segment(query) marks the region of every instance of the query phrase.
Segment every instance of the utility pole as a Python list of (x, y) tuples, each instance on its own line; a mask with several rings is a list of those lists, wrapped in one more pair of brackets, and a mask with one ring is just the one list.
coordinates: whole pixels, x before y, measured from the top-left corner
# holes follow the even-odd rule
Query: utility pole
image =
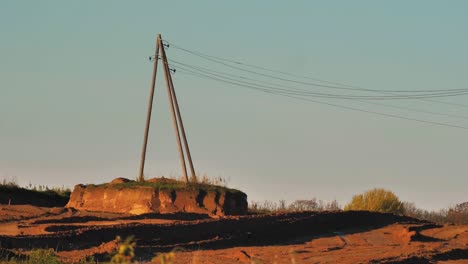
[(165, 51), (164, 46), (161, 39), (159, 39), (160, 43), (161, 54), (163, 67), (165, 74), (165, 78), (168, 96), (170, 106), (174, 125), (174, 130), (176, 135), (176, 139), (178, 147), (180, 158), (182, 169), (182, 171), (185, 182), (188, 182), (187, 172), (186, 167), (185, 160), (180, 137), (180, 133), (179, 129), (178, 122), (175, 112), (174, 101), (169, 80), (170, 76), (170, 72)]
[[(184, 180), (187, 184), (188, 182), (187, 170), (185, 161), (184, 148), (187, 155), (192, 177), (196, 177), (191, 155), (181, 115), (170, 71), (169, 65), (165, 51), (165, 47), (160, 34), (158, 34), (155, 54), (153, 76), (148, 107), (146, 124), (142, 151), (138, 181), (144, 181), (144, 177), (143, 173), (146, 155), (146, 151), (152, 108), (155, 86), (157, 68), (159, 52), (161, 55), (162, 64), (165, 76), (166, 85), (168, 96), (176, 138)], [(182, 147), (181, 134), (183, 140), (184, 150)]]
[(141, 156), (139, 174), (138, 179), (139, 183), (144, 181), (144, 168), (146, 156), (147, 143), (148, 139), (148, 135), (150, 126), (152, 110), (153, 101), (156, 79), (158, 62), (159, 52), (159, 45), (161, 37), (161, 36), (162, 35), (158, 34), (156, 42), (156, 46), (154, 58), (154, 62), (152, 80), (150, 91), (150, 94), (148, 104), (147, 115), (143, 143)]
[(183, 141), (185, 150), (190, 168), (191, 174), (192, 177), (196, 177), (195, 171), (188, 143), (186, 134), (181, 115), (178, 102), (173, 83), (172, 78), (170, 74), (169, 69), (167, 62), (167, 58), (165, 55), (164, 47), (163, 46), (163, 51), (164, 57), (166, 60), (165, 66), (166, 64), (169, 73), (168, 78), (171, 90), (171, 93), (176, 112), (177, 118), (179, 122), (181, 134)]

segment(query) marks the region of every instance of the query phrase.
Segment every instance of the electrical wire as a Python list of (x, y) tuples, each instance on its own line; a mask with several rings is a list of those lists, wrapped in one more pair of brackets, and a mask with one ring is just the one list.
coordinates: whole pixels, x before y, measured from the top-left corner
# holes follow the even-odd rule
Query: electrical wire
[[(201, 78), (208, 79), (229, 84), (280, 96), (332, 106), (345, 109), (402, 119), (424, 123), (450, 127), (464, 129), (468, 128), (463, 126), (408, 117), (378, 112), (321, 101), (313, 100), (305, 97), (314, 97), (330, 99), (342, 99), (405, 110), (419, 112), (427, 114), (467, 119), (467, 116), (453, 115), (444, 113), (436, 112), (372, 102), (367, 99), (377, 100), (388, 99), (415, 99), (451, 105), (456, 105), (465, 107), (465, 105), (434, 100), (427, 98), (465, 95), (468, 91), (468, 89), (423, 90), (385, 90), (367, 89), (350, 85), (297, 75), (240, 62), (209, 55), (185, 49), (171, 43), (172, 47), (189, 53), (209, 61), (229, 67), (233, 69), (257, 75), (282, 81), (325, 88), (379, 93), (388, 95), (380, 96), (373, 95), (335, 94), (319, 93), (294, 87), (290, 87), (274, 83), (214, 70), (184, 63), (172, 60), (171, 63), (177, 64), (183, 74), (186, 74)], [(300, 81), (291, 79), (274, 76), (245, 69), (224, 63), (224, 61), (257, 69), (267, 71), (278, 73), (295, 77), (308, 79), (335, 85), (326, 85)], [(400, 95), (399, 93), (417, 93)]]
[[(452, 89), (432, 90), (384, 90), (370, 89), (334, 82), (332, 82), (314, 78), (310, 78), (302, 76), (274, 70), (262, 67), (227, 59), (205, 54), (198, 52), (186, 49), (172, 43), (168, 42), (174, 48), (188, 53), (205, 59), (234, 69), (265, 77), (271, 78), (283, 81), (288, 82), (296, 83), (305, 85), (316, 86), (326, 88), (349, 90), (363, 91), (372, 92), (381, 92), (404, 93), (408, 92), (417, 93), (449, 92), (462, 91), (468, 91), (467, 88)], [(304, 82), (296, 80), (279, 77), (261, 73), (254, 71), (248, 70), (222, 62), (225, 61), (236, 64), (241, 65), (252, 67), (263, 70), (302, 78), (306, 78), (326, 83), (338, 85), (338, 86), (329, 85), (325, 85), (314, 83)]]
[[(166, 41), (164, 42), (168, 43), (176, 49), (190, 53), (194, 55), (207, 57), (233, 63), (238, 65), (242, 65), (257, 69), (285, 75), (295, 77), (317, 81), (325, 83), (338, 85), (344, 88), (364, 88), (357, 86), (342, 83), (329, 81), (308, 76), (294, 74), (282, 71), (280, 71), (242, 62), (237, 61), (219, 57), (206, 54), (183, 48), (175, 44)], [(443, 101), (431, 99), (420, 98), (419, 100), (427, 102), (453, 106), (465, 108), (468, 108), (468, 105), (464, 104)], [(382, 93), (387, 93), (391, 94), (391, 92), (396, 92), (389, 90), (375, 90), (376, 92), (380, 91)], [(370, 88), (365, 90), (371, 90)]]
[[(318, 104), (326, 105), (338, 108), (367, 113), (372, 114), (389, 117), (393, 118), (400, 119), (422, 123), (442, 126), (456, 128), (466, 130), (468, 130), (468, 127), (439, 122), (430, 121), (426, 120), (402, 116), (373, 111), (352, 107), (326, 102), (314, 100), (308, 98), (300, 97), (296, 96), (268, 90), (255, 88), (256, 87), (250, 87), (246, 85), (241, 85), (234, 83), (230, 83), (230, 84), (267, 93), (299, 100), (311, 102)], [(186, 71), (182, 69), (182, 73), (205, 79), (218, 80), (212, 77), (201, 74)]]
[[(468, 119), (468, 116), (450, 114), (431, 111), (423, 110), (420, 109), (407, 107), (390, 105), (388, 104), (378, 103), (354, 99), (357, 101), (364, 103), (370, 104), (398, 109), (428, 114), (448, 117), (455, 118), (464, 119)], [(262, 81), (242, 76), (239, 76), (231, 74), (221, 72), (213, 70), (210, 71), (214, 71), (213, 72), (229, 76), (255, 81), (262, 83), (276, 85), (276, 84), (269, 82)], [(170, 60), (170, 62), (176, 65), (189, 67), (189, 68), (202, 70), (205, 71), (209, 70), (209, 69), (197, 66), (195, 66), (179, 62), (175, 60)]]
[[(242, 79), (253, 80), (259, 82), (270, 84), (277, 85), (272, 83), (257, 80), (241, 76), (234, 75), (217, 71), (204, 68), (196, 66), (193, 66), (172, 60), (172, 62), (176, 64), (183, 69), (187, 70), (187, 68), (206, 74), (225, 79), (226, 80), (238, 82), (248, 85), (252, 85), (263, 88), (276, 90), (294, 95), (309, 96), (326, 98), (343, 99), (363, 99), (372, 100), (405, 99), (413, 99), (426, 98), (439, 97), (456, 96), (461, 95), (468, 94), (468, 92), (460, 93), (462, 92), (438, 93), (425, 94), (407, 95), (397, 95), (375, 96), (377, 95), (370, 96), (356, 95), (346, 94), (344, 95), (340, 94), (336, 94), (320, 93), (288, 87), (290, 89), (285, 89), (284, 86), (279, 87), (260, 84), (250, 82), (237, 79)], [(226, 76), (234, 76), (234, 79)]]

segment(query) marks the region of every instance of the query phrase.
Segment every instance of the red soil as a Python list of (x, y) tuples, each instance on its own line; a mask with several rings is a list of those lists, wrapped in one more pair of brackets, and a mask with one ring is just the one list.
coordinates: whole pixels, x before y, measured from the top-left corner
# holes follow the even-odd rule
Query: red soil
[[(239, 191), (232, 191), (225, 188), (211, 189), (196, 188), (192, 185), (185, 188), (162, 189), (146, 185), (125, 187), (121, 184), (132, 182), (124, 178), (118, 178), (109, 183), (97, 186), (93, 185), (76, 185), (66, 206), (68, 208), (73, 208), (79, 210), (98, 211), (118, 213), (128, 213), (136, 215), (151, 213), (175, 213), (179, 212), (190, 213), (207, 214), (211, 216), (244, 215), (247, 213), (247, 196), (243, 193)], [(185, 183), (170, 179), (162, 178), (156, 178), (146, 181), (146, 183), (153, 183), (180, 184), (185, 186)]]
[(150, 261), (158, 254), (177, 249), (173, 263), (437, 263), (468, 263), (468, 226), (439, 226), (409, 218), (385, 214), (365, 212), (330, 212), (316, 213), (312, 212), (228, 217), (216, 219), (197, 214), (152, 214), (136, 216), (127, 214), (90, 212), (59, 208), (42, 208), (30, 206), (0, 206), (0, 243), (2, 248), (18, 253), (26, 252), (32, 248), (55, 248), (60, 258), (67, 262), (76, 262), (88, 256), (94, 256), (98, 259), (102, 260), (117, 248), (116, 236), (126, 237), (134, 234), (137, 241), (136, 255), (139, 260)]

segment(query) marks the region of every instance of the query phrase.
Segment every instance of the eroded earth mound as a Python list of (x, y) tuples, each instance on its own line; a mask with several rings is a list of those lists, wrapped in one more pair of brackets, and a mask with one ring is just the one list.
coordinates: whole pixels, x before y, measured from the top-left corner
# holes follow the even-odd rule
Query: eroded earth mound
[(141, 183), (122, 178), (117, 178), (108, 184), (96, 185), (76, 185), (66, 206), (68, 208), (73, 208), (78, 210), (95, 211), (118, 213), (128, 213), (137, 215), (151, 213), (178, 213), (176, 212), (206, 214), (212, 216), (242, 215), (247, 213), (247, 195), (240, 191), (223, 187), (203, 184), (184, 183), (176, 180), (161, 178), (152, 179)]

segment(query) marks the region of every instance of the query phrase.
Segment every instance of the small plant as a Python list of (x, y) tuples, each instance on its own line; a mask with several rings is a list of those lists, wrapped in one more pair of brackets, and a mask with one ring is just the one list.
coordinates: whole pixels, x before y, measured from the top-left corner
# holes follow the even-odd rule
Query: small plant
[(111, 259), (111, 263), (133, 263), (135, 257), (135, 253), (134, 251), (136, 246), (136, 242), (133, 235), (128, 237), (124, 240), (122, 240), (120, 236), (116, 236), (118, 237), (116, 239), (119, 245), (118, 249), (116, 253)]
[[(212, 185), (226, 187), (229, 181), (222, 177), (210, 177), (205, 174), (201, 176), (191, 175), (189, 179), (189, 183), (193, 184)], [(173, 178), (177, 180), (179, 179), (175, 178)]]
[(25, 253), (20, 254), (16, 254), (8, 250), (4, 249), (0, 249), (0, 263), (11, 264), (63, 264), (57, 257), (53, 249), (34, 249), (29, 252), (29, 254)]
[(172, 264), (174, 259), (175, 259), (175, 254), (174, 252), (170, 252), (168, 253), (162, 253), (157, 255), (152, 261), (155, 262), (159, 261), (160, 263), (161, 264)]
[(403, 203), (399, 199), (393, 192), (383, 189), (376, 188), (366, 192), (363, 194), (353, 196), (352, 200), (349, 204), (345, 206), (345, 210), (360, 210), (380, 212), (386, 213), (403, 214), (404, 210)]
[(142, 182), (136, 181), (132, 181), (120, 183), (112, 184), (113, 185), (105, 184), (94, 185), (90, 184), (86, 187), (107, 188), (111, 187), (117, 189), (131, 188), (135, 187), (146, 186), (154, 188), (156, 190), (193, 190), (216, 191), (223, 193), (228, 192), (232, 194), (243, 194), (241, 191), (234, 189), (229, 188), (225, 186), (226, 180), (222, 178), (209, 178), (205, 176), (201, 177), (195, 177), (191, 179), (196, 182), (189, 181), (189, 183), (185, 183), (184, 181), (173, 178), (167, 178), (163, 177), (155, 179), (147, 180)]
[(35, 249), (30, 252), (30, 253), (25, 263), (32, 264), (61, 264), (62, 262), (58, 260), (53, 249)]
[(189, 182), (192, 183), (198, 183), (198, 177), (195, 175), (191, 175), (189, 179)]
[(98, 263), (98, 262), (95, 256), (93, 255), (89, 256), (88, 256), (80, 260), (79, 264), (85, 264)]

